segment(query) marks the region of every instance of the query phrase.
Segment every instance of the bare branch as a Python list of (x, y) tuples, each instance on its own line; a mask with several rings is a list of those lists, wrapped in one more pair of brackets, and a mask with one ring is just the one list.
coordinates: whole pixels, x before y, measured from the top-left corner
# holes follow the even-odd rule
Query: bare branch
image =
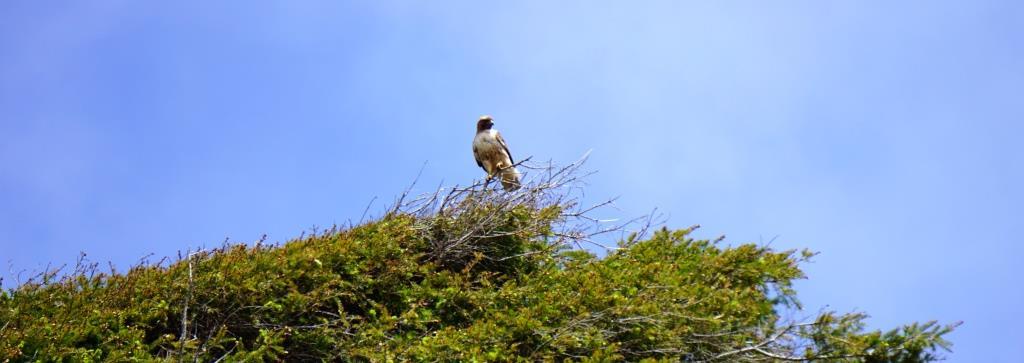
[[(589, 152), (575, 162), (561, 167), (552, 162), (534, 163), (530, 156), (512, 165), (524, 169), (521, 187), (507, 192), (490, 187), (488, 180), (476, 180), (465, 186), (439, 187), (433, 192), (409, 200), (407, 190), (389, 210), (391, 215), (405, 214), (415, 217), (417, 221), (413, 228), (432, 244), (428, 258), (440, 264), (460, 269), (481, 253), (485, 261), (500, 262), (560, 250), (564, 245), (583, 249), (585, 244), (608, 250), (614, 249), (596, 241), (596, 237), (618, 231), (643, 219), (639, 218), (620, 223), (599, 218), (592, 214), (614, 204), (615, 198), (607, 199), (581, 208), (583, 178), (593, 173), (581, 171)], [(544, 242), (540, 251), (502, 251), (505, 245), (499, 241), (507, 238), (518, 238)], [(531, 217), (511, 220), (518, 213), (532, 213)], [(542, 215), (553, 211), (558, 213)]]

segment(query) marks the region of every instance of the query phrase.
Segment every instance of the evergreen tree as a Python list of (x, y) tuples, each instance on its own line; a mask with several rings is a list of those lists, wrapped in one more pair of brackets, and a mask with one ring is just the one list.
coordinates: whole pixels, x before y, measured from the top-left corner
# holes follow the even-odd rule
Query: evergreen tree
[(814, 255), (807, 251), (778, 251), (752, 244), (730, 246), (689, 236), (694, 228), (634, 233), (620, 240), (618, 248), (600, 258), (578, 246), (609, 230), (589, 228), (589, 208), (582, 208), (565, 192), (576, 182), (576, 165), (544, 172), (541, 178), (512, 193), (496, 191), (481, 185), (445, 190), (408, 202), (400, 201), (383, 217), (361, 225), (307, 236), (279, 245), (233, 245), (186, 255), (171, 263), (141, 264), (124, 273), (100, 273), (94, 265), (83, 264), (65, 276), (53, 271), (0, 294), (0, 361), (140, 361), (163, 360), (216, 361), (627, 361), (656, 360), (695, 362), (793, 361), (885, 362), (925, 362), (939, 359), (937, 352), (950, 346), (943, 338), (957, 324), (915, 323), (885, 332), (865, 331), (864, 314), (825, 312), (806, 322), (785, 319), (801, 308), (791, 284), (804, 276), (799, 265)]

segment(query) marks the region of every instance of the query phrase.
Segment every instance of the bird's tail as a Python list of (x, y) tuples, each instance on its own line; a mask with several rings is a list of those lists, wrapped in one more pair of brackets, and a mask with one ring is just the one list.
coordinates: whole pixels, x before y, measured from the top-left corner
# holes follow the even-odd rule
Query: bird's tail
[(520, 174), (515, 167), (509, 167), (500, 171), (501, 177), (501, 181), (504, 191), (513, 191), (517, 189), (521, 186), (520, 181)]

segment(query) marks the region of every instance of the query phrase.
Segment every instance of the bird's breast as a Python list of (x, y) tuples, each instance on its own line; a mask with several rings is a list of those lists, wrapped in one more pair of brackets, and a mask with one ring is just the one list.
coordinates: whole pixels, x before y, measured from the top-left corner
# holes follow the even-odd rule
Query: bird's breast
[(500, 146), (495, 137), (489, 132), (482, 132), (478, 133), (474, 139), (473, 144), (474, 147), (480, 149), (487, 149), (496, 147)]

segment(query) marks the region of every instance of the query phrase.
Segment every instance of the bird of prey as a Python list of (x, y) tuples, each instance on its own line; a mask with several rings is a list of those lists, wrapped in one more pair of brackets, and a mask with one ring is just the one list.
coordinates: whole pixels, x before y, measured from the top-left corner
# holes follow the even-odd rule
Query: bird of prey
[(497, 130), (492, 129), (494, 122), (490, 116), (485, 115), (480, 117), (477, 123), (477, 132), (472, 144), (474, 156), (477, 163), (487, 174), (487, 180), (498, 177), (505, 191), (517, 190), (520, 185), (520, 175), (514, 166), (514, 162), (504, 139)]

